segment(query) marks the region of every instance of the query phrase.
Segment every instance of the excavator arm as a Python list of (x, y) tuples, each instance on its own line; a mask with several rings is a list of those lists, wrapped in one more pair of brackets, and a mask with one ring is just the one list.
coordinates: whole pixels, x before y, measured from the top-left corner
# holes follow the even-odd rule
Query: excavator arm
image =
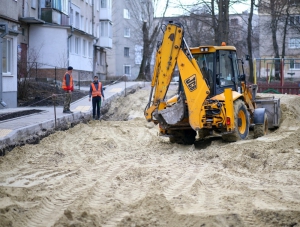
[[(185, 102), (188, 106), (189, 122), (191, 127), (195, 130), (202, 128), (202, 117), (205, 113), (202, 105), (209, 94), (209, 89), (205, 81), (196, 61), (192, 56), (186, 43), (183, 37), (183, 29), (181, 25), (172, 23), (169, 23), (166, 28), (161, 46), (157, 49), (155, 66), (152, 79), (150, 97), (144, 113), (146, 120), (161, 124), (166, 123), (169, 125), (175, 124), (183, 119), (184, 108)], [(176, 64), (178, 66), (180, 74), (180, 78), (183, 85), (186, 100), (183, 100), (183, 97), (179, 97), (176, 103), (170, 107), (167, 106), (165, 99), (172, 77)]]

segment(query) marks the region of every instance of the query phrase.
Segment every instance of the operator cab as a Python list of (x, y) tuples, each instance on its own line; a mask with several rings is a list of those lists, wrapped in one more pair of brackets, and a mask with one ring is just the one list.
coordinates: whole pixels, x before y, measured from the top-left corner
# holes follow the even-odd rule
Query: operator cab
[(205, 80), (210, 89), (210, 93), (209, 98), (219, 94), (223, 93), (225, 88), (232, 88), (233, 91), (241, 92), (241, 86), (238, 77), (239, 74), (238, 61), (235, 48), (231, 46), (209, 46), (205, 47), (191, 48), (191, 52), (193, 56), (197, 62)]

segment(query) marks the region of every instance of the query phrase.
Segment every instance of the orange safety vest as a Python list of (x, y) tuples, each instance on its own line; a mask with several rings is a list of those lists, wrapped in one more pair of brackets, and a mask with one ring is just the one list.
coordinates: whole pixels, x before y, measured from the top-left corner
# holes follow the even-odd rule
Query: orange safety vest
[(102, 87), (102, 83), (100, 82), (98, 82), (98, 90), (96, 90), (94, 83), (91, 83), (92, 89), (92, 97), (94, 97), (98, 96), (102, 97), (102, 92), (101, 94)]
[[(73, 91), (73, 79), (71, 74), (67, 72), (64, 74), (64, 75), (62, 83), (62, 89), (66, 91), (70, 90)], [(68, 90), (68, 86), (66, 84), (66, 74), (69, 74), (70, 76), (70, 85)]]

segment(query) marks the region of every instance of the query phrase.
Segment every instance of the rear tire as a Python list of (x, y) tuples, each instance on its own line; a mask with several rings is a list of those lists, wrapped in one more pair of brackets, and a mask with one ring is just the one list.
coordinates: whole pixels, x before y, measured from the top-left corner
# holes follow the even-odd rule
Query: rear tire
[(225, 141), (230, 142), (235, 142), (239, 140), (246, 139), (249, 133), (249, 116), (245, 103), (241, 100), (236, 100), (234, 103), (234, 111), (235, 127), (234, 132), (230, 134), (226, 134), (222, 135), (222, 139)]
[(266, 112), (264, 115), (264, 123), (259, 125), (254, 125), (254, 138), (256, 138), (266, 135), (268, 132), (268, 118)]

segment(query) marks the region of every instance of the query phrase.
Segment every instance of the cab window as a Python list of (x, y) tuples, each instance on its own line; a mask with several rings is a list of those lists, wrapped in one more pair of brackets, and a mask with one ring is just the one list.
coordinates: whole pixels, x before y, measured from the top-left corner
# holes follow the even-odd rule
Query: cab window
[(218, 80), (218, 84), (220, 87), (227, 86), (233, 86), (234, 84), (233, 80), (234, 78), (234, 71), (232, 61), (232, 56), (230, 51), (220, 50), (218, 56), (217, 60), (217, 64), (216, 71)]

